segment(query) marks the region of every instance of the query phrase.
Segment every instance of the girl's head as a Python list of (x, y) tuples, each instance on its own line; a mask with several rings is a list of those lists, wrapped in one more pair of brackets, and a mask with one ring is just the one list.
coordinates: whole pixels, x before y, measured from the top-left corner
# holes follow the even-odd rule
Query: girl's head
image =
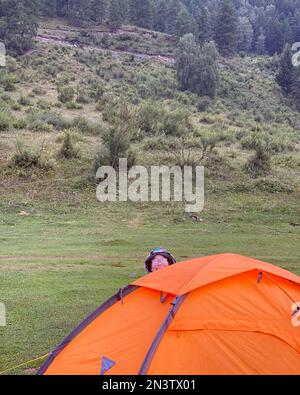
[(151, 250), (145, 262), (145, 267), (148, 272), (151, 272), (159, 270), (164, 268), (169, 265), (176, 263), (175, 259), (169, 251), (163, 248), (154, 248), (156, 249)]

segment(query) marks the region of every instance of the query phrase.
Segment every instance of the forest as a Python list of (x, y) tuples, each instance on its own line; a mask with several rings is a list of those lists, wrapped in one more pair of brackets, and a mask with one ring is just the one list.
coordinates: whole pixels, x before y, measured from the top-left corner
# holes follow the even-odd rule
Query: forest
[[(29, 38), (33, 35), (41, 17), (66, 17), (73, 24), (77, 26), (87, 26), (104, 23), (116, 28), (124, 24), (129, 24), (170, 34), (180, 37), (187, 33), (193, 33), (199, 42), (215, 40), (222, 51), (232, 53), (239, 51), (273, 55), (282, 52), (285, 44), (300, 41), (300, 0), (194, 0), (31, 0), (3, 0), (0, 6), (0, 36), (8, 42), (11, 48), (25, 50), (29, 44)], [(16, 37), (24, 41), (24, 45), (19, 49)]]

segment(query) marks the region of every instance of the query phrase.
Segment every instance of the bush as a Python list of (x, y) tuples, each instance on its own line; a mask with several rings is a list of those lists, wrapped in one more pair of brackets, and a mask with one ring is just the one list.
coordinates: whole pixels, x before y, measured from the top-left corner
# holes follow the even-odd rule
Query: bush
[(74, 88), (70, 87), (58, 88), (58, 100), (63, 103), (65, 103), (73, 101), (75, 95), (75, 91)]
[(70, 122), (64, 119), (61, 115), (54, 112), (44, 112), (40, 114), (39, 113), (39, 118), (43, 121), (49, 125), (52, 125), (55, 129), (60, 130), (70, 127)]
[(179, 136), (191, 130), (192, 130), (192, 126), (190, 122), (190, 114), (187, 110), (183, 109), (180, 108), (173, 111), (167, 112), (165, 113), (163, 123), (163, 130), (167, 136), (168, 135)]
[(17, 83), (17, 78), (15, 74), (11, 73), (0, 73), (0, 83), (2, 87), (3, 87), (5, 91), (13, 91), (17, 88), (15, 88), (15, 84)]
[(4, 111), (0, 111), (0, 131), (4, 131), (9, 130), (12, 122), (11, 116), (6, 112)]
[(45, 100), (40, 99), (39, 101), (38, 99), (37, 105), (40, 109), (45, 110), (49, 110), (51, 108), (51, 104)]
[(26, 97), (22, 95), (21, 96), (18, 101), (19, 104), (23, 106), (29, 106), (31, 105), (31, 101), (30, 101), (29, 97)]
[(70, 110), (81, 110), (83, 108), (82, 105), (79, 104), (74, 102), (67, 102), (66, 104), (66, 108)]
[(83, 104), (87, 104), (91, 101), (87, 93), (83, 90), (79, 90), (77, 96), (77, 100), (76, 98), (77, 103)]
[(104, 84), (103, 86), (102, 82), (97, 81), (93, 81), (90, 87), (89, 93), (91, 98), (92, 98), (96, 101), (98, 101), (102, 98), (105, 91)]
[(15, 119), (13, 123), (13, 127), (17, 129), (26, 129), (28, 126), (28, 122), (26, 118), (21, 118), (23, 119)]
[(77, 116), (73, 121), (70, 126), (76, 129), (82, 133), (85, 134), (95, 135), (99, 135), (102, 132), (103, 128), (101, 124), (96, 124), (89, 121), (85, 118), (81, 116)]
[(130, 147), (130, 136), (127, 131), (119, 127), (119, 128), (106, 129), (102, 135), (102, 140), (103, 144), (100, 149), (95, 159), (94, 166), (95, 173), (99, 167), (104, 165), (108, 165), (113, 167), (118, 168), (120, 158), (127, 158), (128, 168), (134, 165), (136, 161), (136, 155)]
[(257, 140), (254, 148), (255, 152), (254, 156), (249, 159), (244, 168), (245, 170), (251, 177), (256, 178), (260, 176), (265, 176), (269, 173), (271, 166), (270, 162), (271, 156), (270, 149), (268, 145), (265, 141)]
[(242, 137), (241, 142), (241, 148), (249, 150), (255, 150), (258, 143), (260, 141), (268, 147), (269, 152), (273, 154), (287, 152), (285, 151), (293, 150), (293, 145), (288, 138), (281, 137), (275, 136), (271, 136), (266, 133), (254, 133), (246, 134)]
[(32, 89), (32, 92), (37, 95), (46, 95), (46, 91), (39, 87), (34, 87), (36, 88)]
[(143, 144), (143, 149), (146, 151), (158, 151), (164, 149), (168, 146), (168, 142), (166, 141), (166, 137), (162, 136), (164, 135), (158, 135), (160, 136), (151, 137), (144, 139)]
[(208, 96), (204, 96), (200, 98), (199, 99), (197, 103), (197, 109), (199, 112), (203, 112), (206, 111), (211, 103), (211, 99)]
[(68, 160), (78, 158), (79, 154), (77, 147), (75, 147), (74, 143), (73, 138), (70, 132), (66, 131), (63, 136), (62, 139), (62, 145), (58, 154), (59, 158)]
[(254, 187), (256, 189), (263, 192), (274, 193), (289, 192), (287, 193), (293, 192), (293, 188), (282, 183), (276, 180), (269, 180), (264, 178), (255, 182)]
[(160, 104), (153, 102), (145, 102), (139, 107), (137, 115), (137, 127), (141, 129), (144, 134), (149, 135), (154, 135), (158, 133), (162, 132), (163, 128), (164, 116), (165, 111)]
[(47, 160), (42, 156), (43, 152), (43, 144), (41, 148), (30, 149), (26, 147), (18, 140), (16, 144), (17, 152), (12, 158), (8, 166), (12, 168), (14, 167), (19, 169), (28, 170), (40, 169), (45, 171), (49, 171), (53, 168), (53, 164), (51, 161)]

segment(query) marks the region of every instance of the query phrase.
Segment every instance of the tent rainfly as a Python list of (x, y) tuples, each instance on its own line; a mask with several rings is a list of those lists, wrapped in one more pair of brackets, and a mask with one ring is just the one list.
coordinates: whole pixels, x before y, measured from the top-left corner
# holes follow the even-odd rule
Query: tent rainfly
[(147, 275), (121, 290), (93, 312), (54, 350), (37, 373), (41, 375), (98, 375), (211, 374), (300, 374), (300, 277), (281, 268), (261, 261), (234, 254), (222, 254), (184, 261)]

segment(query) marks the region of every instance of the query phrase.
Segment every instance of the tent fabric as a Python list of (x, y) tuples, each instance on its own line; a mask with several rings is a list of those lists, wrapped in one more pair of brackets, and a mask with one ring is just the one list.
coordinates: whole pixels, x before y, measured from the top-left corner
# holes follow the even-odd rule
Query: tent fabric
[(38, 373), (47, 375), (68, 374), (100, 375), (103, 357), (115, 363), (104, 374), (108, 375), (121, 374), (277, 374), (300, 374), (300, 277), (276, 266), (253, 259), (231, 254), (223, 254), (185, 261), (150, 274), (134, 282), (130, 293), (125, 293), (122, 300), (116, 298), (106, 309), (102, 309), (78, 331), (74, 330), (72, 335)]

